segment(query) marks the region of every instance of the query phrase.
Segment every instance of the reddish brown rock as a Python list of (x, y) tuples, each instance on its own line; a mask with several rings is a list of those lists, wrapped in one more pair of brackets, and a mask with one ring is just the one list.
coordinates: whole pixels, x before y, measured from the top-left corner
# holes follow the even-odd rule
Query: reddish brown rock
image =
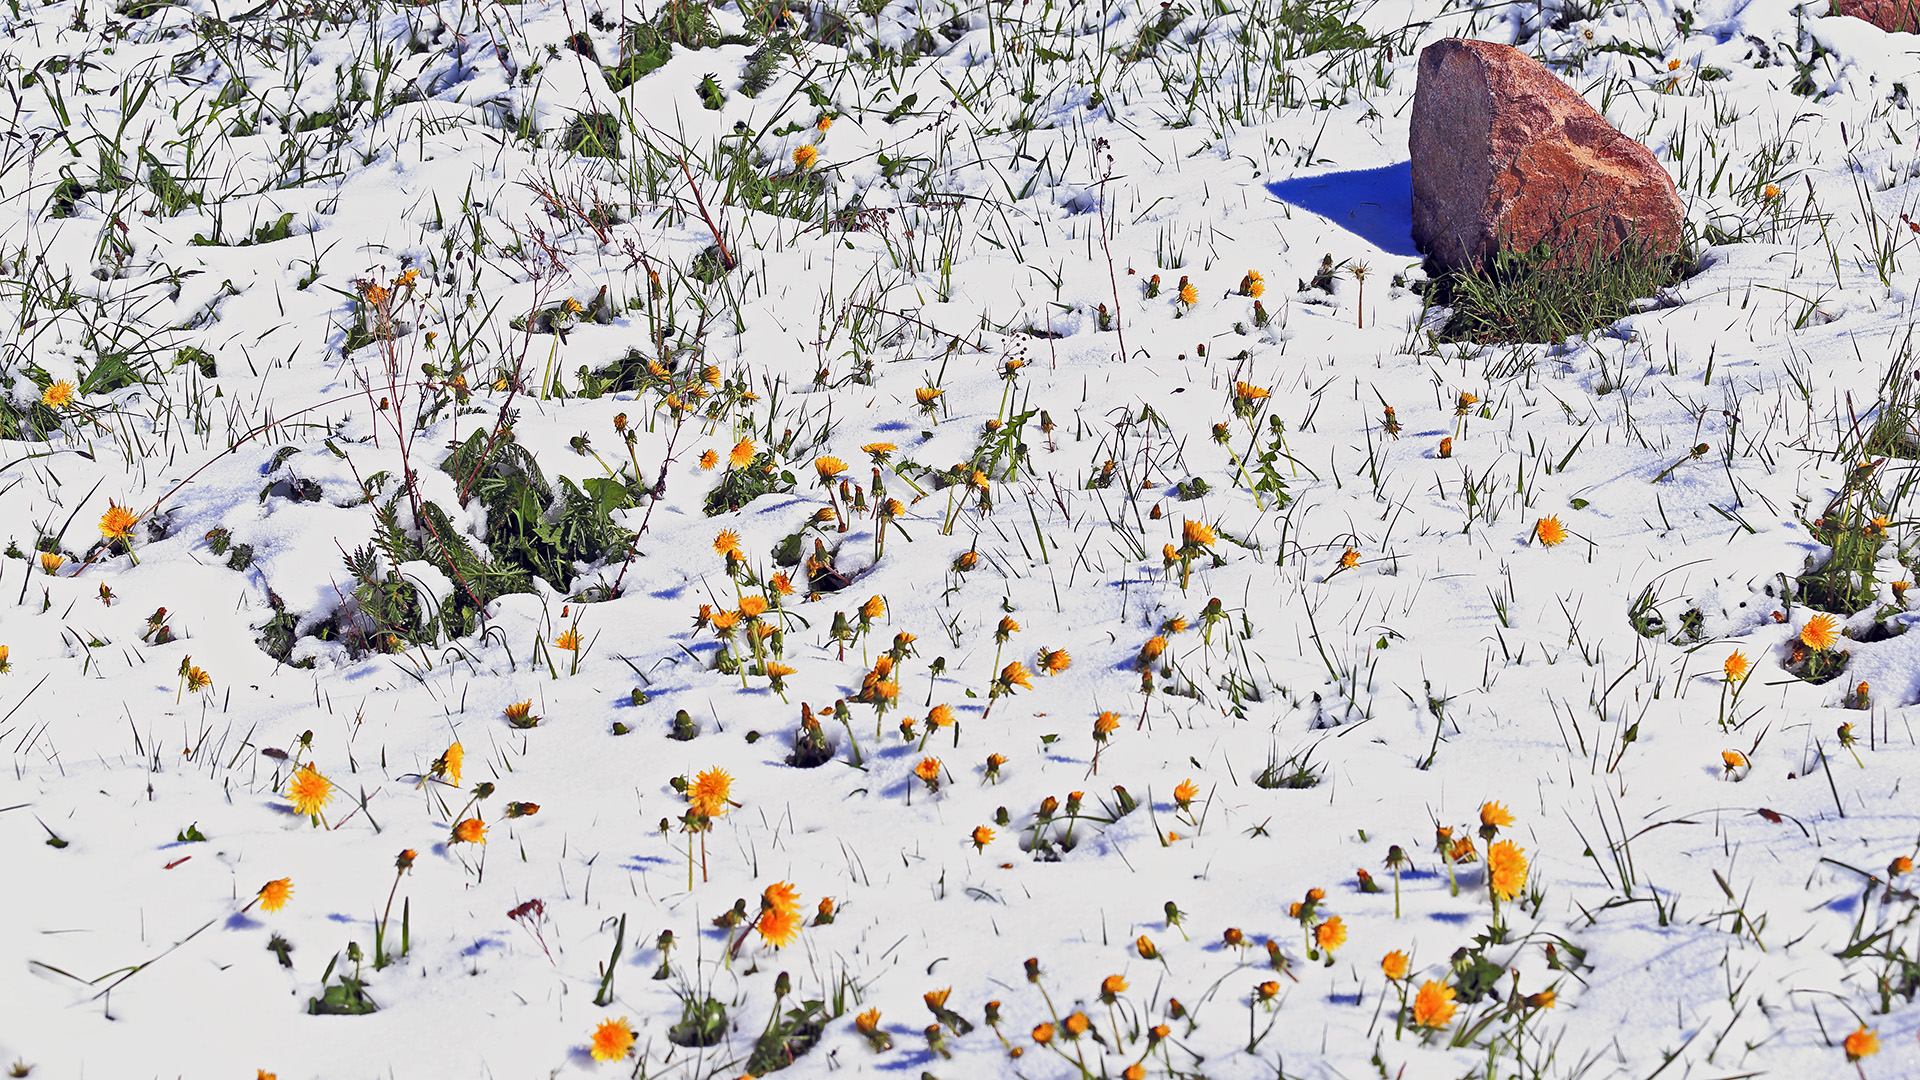
[(1830, 14), (1837, 16), (1850, 16), (1870, 22), (1887, 32), (1920, 33), (1920, 0), (1833, 0)]
[(1617, 131), (1578, 94), (1536, 61), (1512, 47), (1480, 41), (1447, 38), (1422, 50), (1412, 111), (1410, 141), (1413, 200), (1412, 236), (1419, 248), (1444, 268), (1485, 267), (1497, 250), (1525, 251), (1544, 241), (1555, 251), (1554, 263), (1579, 261), (1596, 251), (1610, 255), (1631, 237), (1663, 253), (1679, 250), (1684, 210), (1671, 177), (1649, 150)]

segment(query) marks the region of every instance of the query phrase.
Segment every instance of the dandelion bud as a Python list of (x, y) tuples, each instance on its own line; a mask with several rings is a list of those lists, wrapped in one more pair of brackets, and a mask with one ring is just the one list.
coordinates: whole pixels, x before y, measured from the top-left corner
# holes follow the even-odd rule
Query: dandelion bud
[(1030, 957), (1024, 963), (1025, 974), (1029, 982), (1037, 982), (1040, 976), (1040, 966), (1037, 957)]

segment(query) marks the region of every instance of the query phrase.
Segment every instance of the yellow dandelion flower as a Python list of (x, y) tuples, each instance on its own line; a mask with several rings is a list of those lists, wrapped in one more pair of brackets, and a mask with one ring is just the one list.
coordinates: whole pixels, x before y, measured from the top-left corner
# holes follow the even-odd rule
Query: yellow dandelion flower
[(687, 797), (691, 807), (697, 815), (712, 818), (725, 813), (730, 800), (731, 776), (721, 768), (715, 767), (699, 773), (687, 790)]
[(732, 447), (729, 456), (729, 465), (735, 468), (742, 468), (751, 462), (755, 454), (755, 442), (750, 438), (743, 438)]
[(129, 508), (110, 501), (110, 508), (100, 521), (100, 530), (103, 536), (111, 540), (129, 541), (138, 519)]
[(1031, 675), (1020, 661), (1015, 661), (1006, 665), (1001, 674), (1000, 681), (1010, 689), (1016, 685), (1026, 689), (1032, 689), (1031, 681)]
[(63, 380), (52, 383), (43, 393), (41, 401), (46, 407), (57, 409), (67, 407), (76, 399), (76, 389), (74, 384), (68, 381)]
[(712, 545), (715, 552), (724, 557), (744, 557), (742, 553), (740, 536), (735, 530), (723, 529), (716, 536)]
[(333, 796), (334, 785), (317, 771), (311, 764), (305, 764), (288, 781), (286, 792), (296, 813), (310, 817), (319, 815)]
[(590, 1043), (590, 1053), (595, 1062), (606, 1062), (625, 1059), (629, 1055), (636, 1040), (636, 1034), (629, 1025), (626, 1016), (617, 1020), (611, 1019), (603, 1020), (594, 1031)]
[(1381, 968), (1384, 975), (1390, 980), (1398, 982), (1407, 978), (1410, 967), (1410, 962), (1408, 956), (1400, 950), (1394, 950), (1385, 955), (1381, 962)]
[(577, 630), (569, 629), (558, 636), (554, 641), (555, 647), (570, 651), (576, 651), (582, 642)]
[(818, 149), (811, 145), (802, 145), (793, 151), (793, 159), (797, 167), (802, 170), (810, 168), (815, 164), (818, 158)]
[(845, 471), (847, 467), (844, 462), (833, 456), (822, 456), (815, 459), (814, 466), (817, 474), (823, 482), (827, 481)]
[(1317, 925), (1314, 932), (1316, 942), (1320, 947), (1332, 952), (1344, 944), (1348, 934), (1340, 916), (1333, 916)]
[(1142, 663), (1151, 664), (1157, 660), (1164, 651), (1168, 643), (1165, 637), (1160, 635), (1154, 635), (1141, 647), (1140, 658)]
[(1185, 779), (1175, 788), (1173, 795), (1176, 803), (1182, 810), (1186, 809), (1199, 792), (1196, 784), (1190, 779)]
[(1198, 295), (1197, 288), (1189, 282), (1181, 286), (1178, 293), (1180, 302), (1189, 306), (1197, 305)]
[(1183, 520), (1183, 540), (1186, 545), (1192, 547), (1210, 547), (1217, 541), (1214, 531), (1204, 523), (1190, 520)]
[(1488, 879), (1493, 893), (1501, 899), (1509, 900), (1518, 895), (1525, 886), (1528, 870), (1528, 861), (1523, 854), (1524, 850), (1511, 841), (1501, 841), (1490, 845), (1487, 854)]
[(1723, 672), (1727, 682), (1743, 682), (1751, 670), (1750, 661), (1740, 652), (1736, 650), (1727, 657), (1723, 664)]
[(1509, 827), (1513, 825), (1515, 820), (1511, 813), (1500, 803), (1490, 801), (1482, 805), (1479, 812), (1479, 816), (1483, 826), (1492, 827)]
[(699, 467), (703, 470), (709, 470), (715, 467), (718, 462), (718, 456), (716, 451), (709, 449), (701, 454), (699, 461)]
[(1876, 1033), (1866, 1028), (1863, 1023), (1855, 1032), (1848, 1035), (1844, 1041), (1844, 1050), (1849, 1062), (1857, 1062), (1866, 1057), (1876, 1054), (1879, 1050), (1879, 1041)]
[(476, 843), (486, 843), (486, 825), (478, 819), (470, 818), (461, 821), (453, 828), (452, 837), (453, 842)]
[(1070, 655), (1066, 650), (1051, 650), (1042, 648), (1039, 652), (1037, 664), (1047, 675), (1055, 675), (1067, 669), (1070, 665), (1071, 660)]
[(282, 878), (269, 881), (257, 892), (259, 906), (262, 910), (270, 913), (279, 911), (286, 905), (293, 891), (291, 878)]
[(1832, 648), (1839, 638), (1838, 622), (1832, 615), (1820, 614), (1809, 620), (1800, 633), (1800, 641), (1809, 648), (1818, 651), (1824, 651)]
[(1536, 520), (1535, 536), (1543, 545), (1551, 547), (1563, 542), (1568, 537), (1568, 531), (1556, 516), (1550, 515)]
[(765, 943), (776, 949), (786, 947), (796, 940), (803, 921), (796, 911), (772, 907), (762, 911), (756, 924), (756, 929)]
[(464, 750), (462, 744), (455, 742), (434, 762), (433, 775), (444, 777), (449, 784), (458, 787), (461, 783), (464, 759)]
[(936, 783), (939, 777), (941, 766), (939, 759), (931, 757), (925, 757), (914, 768), (915, 775), (930, 785)]
[(982, 825), (975, 828), (971, 834), (971, 842), (979, 851), (983, 851), (985, 846), (991, 843), (994, 839), (996, 834), (992, 828)]
[(1450, 1024), (1457, 1008), (1454, 1002), (1455, 992), (1452, 988), (1433, 980), (1426, 980), (1417, 991), (1413, 1007), (1413, 1021), (1416, 1026), (1436, 1030)]

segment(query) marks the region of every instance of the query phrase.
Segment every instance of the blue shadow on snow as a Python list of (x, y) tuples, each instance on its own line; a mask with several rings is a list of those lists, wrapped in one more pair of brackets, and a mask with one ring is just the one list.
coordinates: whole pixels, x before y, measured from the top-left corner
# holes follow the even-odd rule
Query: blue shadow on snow
[(1419, 257), (1411, 236), (1411, 161), (1380, 168), (1299, 177), (1267, 184), (1268, 190), (1281, 200), (1324, 217), (1394, 256)]

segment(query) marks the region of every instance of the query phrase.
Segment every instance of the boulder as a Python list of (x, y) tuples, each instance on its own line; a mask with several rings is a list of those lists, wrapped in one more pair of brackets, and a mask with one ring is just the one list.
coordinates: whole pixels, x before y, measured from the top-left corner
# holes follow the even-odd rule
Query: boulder
[(1850, 16), (1870, 22), (1887, 32), (1920, 33), (1920, 0), (1833, 0), (1831, 14), (1837, 16)]
[(1497, 250), (1526, 251), (1545, 241), (1554, 252), (1552, 265), (1582, 261), (1594, 254), (1611, 255), (1631, 238), (1661, 253), (1678, 251), (1685, 211), (1671, 177), (1648, 149), (1614, 129), (1593, 107), (1542, 65), (1513, 47), (1475, 40), (1447, 39), (1427, 47), (1421, 54), (1411, 120), (1412, 237), (1420, 250), (1445, 269), (1485, 268)]

